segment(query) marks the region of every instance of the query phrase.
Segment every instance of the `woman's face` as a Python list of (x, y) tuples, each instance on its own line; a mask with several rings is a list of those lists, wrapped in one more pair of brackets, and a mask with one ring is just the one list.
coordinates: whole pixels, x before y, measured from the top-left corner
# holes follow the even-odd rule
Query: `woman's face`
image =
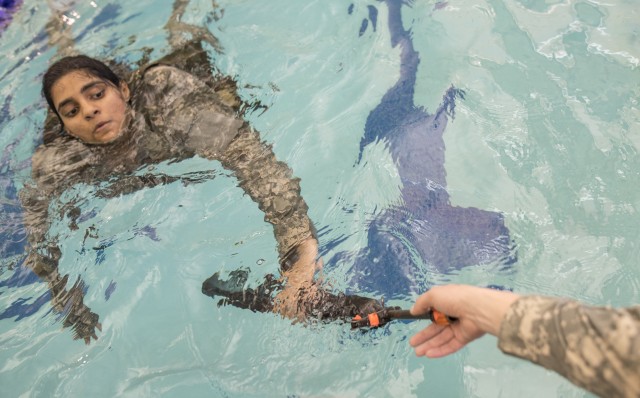
[(126, 117), (127, 102), (129, 98), (129, 89), (124, 81), (119, 88), (110, 83), (83, 71), (74, 71), (65, 75), (54, 83), (51, 89), (51, 95), (53, 102), (67, 132), (85, 142), (91, 144), (107, 144), (118, 138), (122, 133)]

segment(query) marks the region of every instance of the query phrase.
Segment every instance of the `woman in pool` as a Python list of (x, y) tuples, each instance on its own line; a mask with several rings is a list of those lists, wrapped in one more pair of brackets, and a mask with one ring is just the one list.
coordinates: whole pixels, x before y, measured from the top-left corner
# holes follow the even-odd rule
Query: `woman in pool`
[[(313, 225), (307, 214), (307, 206), (300, 194), (299, 180), (294, 177), (286, 164), (277, 160), (271, 149), (241, 117), (241, 102), (236, 93), (233, 79), (212, 77), (205, 53), (198, 44), (192, 44), (158, 62), (135, 71), (127, 83), (103, 63), (85, 56), (65, 57), (52, 65), (43, 77), (43, 92), (52, 114), (45, 126), (44, 141), (32, 157), (34, 185), (26, 187), (21, 194), (31, 248), (26, 263), (42, 278), (48, 282), (54, 307), (66, 313), (65, 325), (74, 328), (76, 338), (96, 339), (95, 328), (101, 328), (98, 318), (83, 302), (83, 283), (79, 280), (67, 291), (66, 277), (61, 277), (57, 265), (61, 254), (56, 241), (47, 239), (50, 200), (77, 183), (96, 184), (107, 181), (112, 183), (97, 194), (110, 197), (175, 181), (179, 178), (162, 175), (135, 175), (140, 166), (169, 161), (179, 161), (197, 156), (217, 160), (236, 177), (240, 186), (265, 214), (265, 220), (273, 225), (281, 266), (281, 279), (268, 278), (266, 283), (254, 290), (232, 291), (214, 275), (204, 283), (203, 292), (209, 295), (225, 296), (227, 303), (257, 311), (273, 311), (294, 319), (303, 319), (310, 314), (322, 318), (346, 317), (380, 308), (375, 300), (331, 294), (320, 289), (312, 280), (317, 267), (317, 242)], [(70, 215), (72, 228), (79, 213), (71, 205)]]

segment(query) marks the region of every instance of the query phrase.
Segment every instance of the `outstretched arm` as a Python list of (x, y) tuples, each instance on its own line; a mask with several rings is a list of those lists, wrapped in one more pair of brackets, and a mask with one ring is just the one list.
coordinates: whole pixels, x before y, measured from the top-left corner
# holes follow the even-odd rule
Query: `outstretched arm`
[[(258, 205), (265, 215), (265, 220), (273, 225), (281, 266), (282, 282), (278, 285), (269, 280), (255, 290), (238, 292), (227, 297), (229, 303), (241, 306), (240, 297), (251, 303), (247, 308), (260, 311), (273, 311), (287, 317), (300, 320), (310, 317), (317, 319), (349, 319), (358, 314), (363, 315), (383, 309), (377, 300), (364, 297), (330, 293), (322, 288), (314, 279), (314, 274), (323, 265), (318, 257), (318, 243), (313, 225), (307, 214), (308, 207), (300, 192), (299, 179), (292, 176), (292, 172), (286, 163), (277, 160), (270, 146), (260, 140), (258, 133), (245, 125), (221, 156), (221, 161), (224, 167), (233, 171), (241, 187)], [(278, 292), (273, 303), (266, 298), (274, 292)]]
[[(318, 243), (313, 225), (307, 214), (308, 207), (301, 195), (299, 179), (294, 177), (287, 164), (277, 159), (271, 147), (260, 139), (260, 135), (239, 117), (234, 106), (240, 103), (233, 85), (213, 89), (191, 74), (170, 66), (158, 65), (147, 70), (143, 76), (144, 107), (152, 128), (175, 132), (195, 154), (205, 158), (219, 160), (225, 168), (233, 172), (239, 185), (264, 213), (266, 221), (273, 225), (281, 267), (281, 276), (275, 285), (269, 280), (257, 289), (238, 292), (220, 287), (221, 282), (214, 275), (202, 290), (207, 294), (227, 297), (227, 302), (237, 306), (259, 311), (273, 311), (293, 319), (302, 319), (317, 311), (331, 295), (323, 290), (314, 283), (314, 274), (321, 265), (318, 255)], [(338, 310), (334, 309), (327, 311), (337, 315)], [(332, 302), (339, 303), (342, 299), (337, 299)]]
[(273, 310), (287, 317), (294, 318), (303, 318), (307, 315), (303, 305), (316, 290), (313, 280), (315, 273), (322, 264), (318, 259), (318, 243), (313, 225), (307, 214), (308, 208), (300, 193), (299, 179), (293, 177), (290, 168), (283, 162), (277, 160), (270, 146), (261, 141), (258, 133), (245, 125), (221, 156), (221, 161), (224, 167), (233, 171), (241, 187), (258, 205), (265, 215), (265, 220), (273, 225), (281, 266), (282, 277), (284, 281), (282, 290), (278, 293)]
[(538, 296), (519, 296), (513, 293), (469, 286), (450, 285), (435, 287), (419, 297), (412, 310), (415, 315), (433, 308), (458, 318), (458, 322), (445, 326), (432, 324), (411, 338), (410, 342), (419, 356), (438, 357), (455, 352), (470, 342), (487, 333), (497, 336), (499, 348), (504, 352), (530, 361), (557, 372), (575, 384), (601, 396), (640, 396), (640, 306), (619, 309), (587, 306), (572, 300)]

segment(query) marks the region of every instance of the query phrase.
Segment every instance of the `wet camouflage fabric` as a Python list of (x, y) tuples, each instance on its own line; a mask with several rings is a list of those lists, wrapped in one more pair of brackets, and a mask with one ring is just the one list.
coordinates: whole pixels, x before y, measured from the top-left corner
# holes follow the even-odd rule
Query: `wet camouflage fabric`
[(511, 306), (502, 323), (499, 335), (499, 348), (505, 353), (529, 360), (546, 368), (557, 372), (575, 384), (602, 397), (640, 397), (640, 306), (619, 309), (587, 306), (574, 301), (538, 296), (526, 296), (519, 299)]
[[(175, 68), (160, 66), (152, 69), (145, 74), (145, 80), (150, 88), (144, 92), (145, 114), (149, 123), (155, 131), (165, 131), (177, 136), (172, 141), (184, 142), (181, 146), (188, 148), (201, 157), (219, 160), (225, 168), (232, 171), (238, 180), (239, 185), (251, 198), (265, 214), (265, 220), (273, 225), (281, 260), (299, 243), (313, 235), (313, 226), (307, 215), (308, 207), (300, 195), (299, 178), (293, 178), (291, 169), (283, 162), (277, 160), (270, 146), (260, 140), (260, 136), (245, 123), (233, 116), (230, 111), (219, 99), (218, 95), (210, 95), (206, 85), (193, 76)], [(211, 134), (212, 126), (215, 126), (216, 134)]]
[(238, 180), (240, 186), (257, 204), (264, 213), (264, 220), (272, 224), (274, 228), (274, 233), (278, 246), (279, 258), (284, 261), (291, 255), (293, 250), (300, 242), (315, 236), (315, 231), (312, 223), (307, 214), (308, 208), (300, 193), (300, 179), (292, 177), (290, 168), (283, 162), (277, 161), (271, 147), (260, 141), (259, 134), (251, 130), (238, 136), (228, 147), (219, 159), (224, 167), (233, 171)]
[[(65, 326), (73, 326), (75, 337), (87, 340), (95, 335), (94, 327), (100, 327), (97, 316), (83, 303), (83, 282), (79, 279), (71, 288), (67, 288), (67, 277), (58, 273), (57, 265), (61, 254), (54, 237), (47, 236), (52, 217), (80, 216), (73, 203), (50, 205), (67, 189), (75, 184), (82, 183), (101, 186), (96, 196), (112, 197), (142, 189), (181, 180), (187, 182), (207, 180), (206, 175), (194, 178), (169, 176), (161, 174), (135, 174), (140, 167), (165, 161), (177, 161), (197, 156), (218, 160), (237, 177), (238, 183), (265, 214), (265, 220), (273, 225), (279, 253), (282, 259), (300, 242), (315, 235), (312, 224), (307, 215), (307, 206), (301, 197), (299, 182), (285, 163), (277, 161), (270, 147), (260, 140), (260, 136), (237, 115), (237, 97), (235, 91), (222, 89), (217, 91), (191, 74), (171, 66), (157, 65), (133, 77), (128, 129), (114, 142), (107, 145), (87, 145), (72, 137), (47, 131), (44, 136), (54, 138), (39, 147), (32, 158), (32, 172), (33, 184), (25, 186), (20, 195), (25, 212), (25, 222), (29, 234), (30, 250), (25, 263), (47, 282), (52, 293), (52, 303), (57, 310), (66, 312)], [(52, 209), (57, 209), (61, 214), (49, 214)]]

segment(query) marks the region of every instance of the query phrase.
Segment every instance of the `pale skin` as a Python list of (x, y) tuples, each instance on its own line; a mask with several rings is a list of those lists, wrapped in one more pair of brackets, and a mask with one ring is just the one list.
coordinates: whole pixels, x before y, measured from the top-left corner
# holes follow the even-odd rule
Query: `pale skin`
[(520, 296), (511, 292), (461, 285), (435, 286), (419, 297), (411, 310), (412, 315), (425, 314), (430, 309), (435, 309), (457, 319), (454, 323), (444, 326), (431, 324), (413, 336), (410, 340), (410, 344), (414, 349), (417, 356), (425, 356), (431, 358), (443, 357), (456, 352), (471, 342), (488, 333), (495, 336), (499, 334), (501, 323), (509, 308)]

